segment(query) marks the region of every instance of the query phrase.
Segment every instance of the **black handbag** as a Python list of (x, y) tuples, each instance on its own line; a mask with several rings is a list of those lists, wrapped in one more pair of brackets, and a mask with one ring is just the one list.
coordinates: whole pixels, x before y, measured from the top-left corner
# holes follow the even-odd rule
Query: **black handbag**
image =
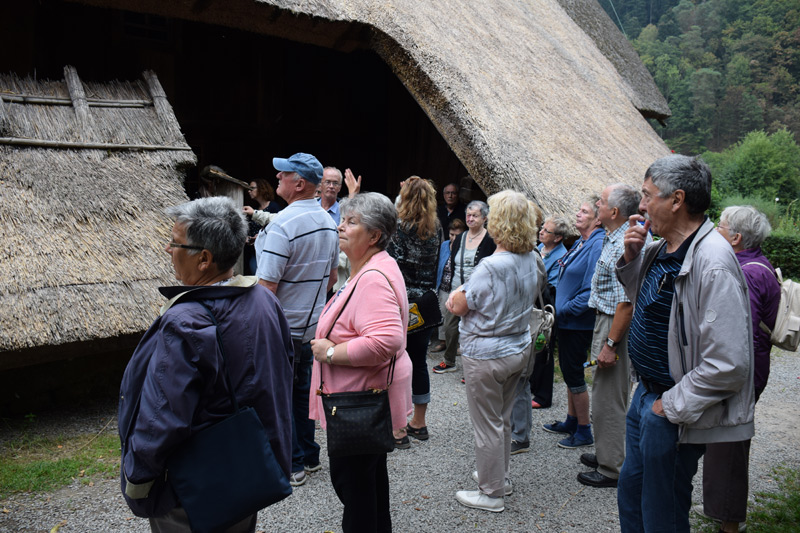
[(426, 290), (422, 295), (416, 298), (409, 298), (409, 320), (407, 329), (408, 333), (416, 332), (439, 326), (443, 323), (443, 319), (437, 295), (431, 290)]
[(230, 395), (233, 415), (194, 435), (167, 460), (167, 475), (181, 505), (187, 514), (193, 532), (205, 532), (222, 531), (258, 511), (289, 496), (292, 489), (272, 450), (266, 430), (252, 407), (240, 408), (232, 387), (218, 324), (211, 310), (201, 303), (210, 314), (216, 328), (217, 340), (223, 360), (224, 375)]
[[(320, 368), (320, 382), (317, 394), (321, 397), (327, 425), (327, 452), (329, 457), (342, 457), (355, 455), (380, 454), (391, 452), (394, 448), (394, 439), (388, 389), (392, 382), (396, 359), (396, 355), (392, 357), (388, 372), (386, 389), (373, 389), (362, 391), (327, 393), (323, 391), (322, 373)], [(355, 285), (332, 323), (327, 337), (355, 291)], [(388, 278), (378, 270), (384, 276), (395, 290)]]

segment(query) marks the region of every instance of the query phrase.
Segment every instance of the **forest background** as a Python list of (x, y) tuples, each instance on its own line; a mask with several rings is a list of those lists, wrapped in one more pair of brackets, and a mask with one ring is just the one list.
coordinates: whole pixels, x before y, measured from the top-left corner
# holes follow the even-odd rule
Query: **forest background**
[(724, 206), (745, 204), (754, 205), (768, 216), (774, 232), (762, 247), (775, 266), (782, 267), (785, 277), (800, 277), (800, 149), (796, 141), (800, 127), (800, 0), (598, 0), (602, 6), (631, 42), (670, 106), (673, 116), (662, 123), (651, 119), (652, 125), (674, 152), (702, 156), (712, 169), (714, 186), (711, 216), (716, 219)]

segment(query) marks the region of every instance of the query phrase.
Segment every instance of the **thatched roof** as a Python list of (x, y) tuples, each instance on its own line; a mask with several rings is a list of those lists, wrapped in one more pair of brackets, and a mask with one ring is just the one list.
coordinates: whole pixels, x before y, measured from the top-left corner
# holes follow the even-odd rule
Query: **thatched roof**
[[(78, 0), (82, 3), (153, 13), (236, 28), (344, 50), (365, 46), (376, 51), (404, 84), (484, 191), (490, 193), (508, 187), (524, 192), (549, 212), (573, 214), (580, 200), (613, 182), (623, 181), (638, 185), (647, 166), (669, 150), (641, 115), (662, 116), (669, 113), (651, 79), (595, 0), (287, 0), (171, 0)], [(595, 41), (607, 44), (601, 51)], [(604, 22), (593, 25), (593, 17)]]
[(182, 185), (182, 168), (197, 161), (177, 128), (177, 123), (154, 74), (145, 72), (145, 79), (133, 82), (81, 83), (73, 69), (67, 67), (64, 74), (69, 81), (37, 81), (0, 74), (0, 244), (0, 302), (0, 368), (25, 364), (24, 349), (102, 339), (141, 332), (148, 327), (161, 304), (156, 287), (174, 282), (170, 261), (163, 250), (170, 237), (170, 222), (162, 210), (187, 198)]

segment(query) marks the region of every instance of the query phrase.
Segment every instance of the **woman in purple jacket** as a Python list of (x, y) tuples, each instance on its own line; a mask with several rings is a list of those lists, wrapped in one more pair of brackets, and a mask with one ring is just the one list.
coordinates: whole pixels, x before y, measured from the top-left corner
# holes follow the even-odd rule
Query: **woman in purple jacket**
[[(756, 402), (767, 383), (770, 364), (770, 335), (758, 327), (762, 321), (769, 329), (774, 328), (780, 299), (780, 288), (774, 269), (762, 252), (760, 246), (772, 230), (765, 215), (751, 206), (730, 206), (722, 212), (717, 230), (733, 247), (748, 286), (754, 338), (754, 383)], [(704, 460), (703, 487), (704, 502), (699, 514), (721, 521), (721, 531), (736, 532), (740, 522), (745, 522), (748, 493), (748, 475), (750, 440), (736, 442), (707, 444)]]

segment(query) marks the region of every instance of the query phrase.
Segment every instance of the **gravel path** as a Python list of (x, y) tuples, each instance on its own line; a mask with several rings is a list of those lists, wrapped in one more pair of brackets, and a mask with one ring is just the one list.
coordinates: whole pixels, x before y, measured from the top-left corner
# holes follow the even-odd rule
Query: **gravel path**
[[(465, 393), (460, 372), (431, 376), (433, 400), (427, 415), (431, 437), (427, 442), (412, 441), (412, 448), (389, 453), (392, 517), (395, 532), (436, 531), (440, 533), (463, 530), (520, 532), (525, 531), (618, 531), (616, 490), (584, 487), (576, 481), (576, 474), (585, 469), (579, 462), (580, 454), (591, 449), (565, 450), (555, 446), (560, 436), (541, 431), (541, 424), (564, 417), (566, 396), (563, 384), (556, 384), (554, 407), (534, 412), (534, 428), (531, 435), (531, 452), (511, 457), (514, 494), (506, 499), (504, 513), (489, 513), (466, 508), (455, 502), (454, 491), (475, 488), (470, 474), (474, 468), (473, 438), (467, 412)], [(134, 517), (122, 500), (117, 480), (95, 480), (93, 486), (77, 483), (49, 494), (18, 494), (0, 502), (0, 532), (46, 532), (61, 523), (58, 533), (83, 532), (149, 532), (148, 521)], [(800, 356), (774, 350), (770, 382), (757, 407), (756, 432), (751, 451), (751, 493), (775, 489), (770, 476), (773, 467), (784, 463), (800, 469), (800, 393)], [(322, 470), (309, 476), (309, 481), (285, 500), (259, 513), (258, 530), (266, 532), (341, 532), (341, 506), (331, 487), (324, 449)], [(65, 412), (40, 415), (38, 424), (46, 431), (65, 434), (96, 433), (112, 419), (107, 431), (116, 431), (116, 404), (112, 400), (75, 413)], [(700, 472), (695, 479), (694, 500), (700, 500)], [(0, 435), (0, 445), (13, 434), (5, 428)], [(318, 429), (317, 439), (324, 447), (325, 435)], [(432, 356), (428, 358), (431, 366), (440, 360)]]

